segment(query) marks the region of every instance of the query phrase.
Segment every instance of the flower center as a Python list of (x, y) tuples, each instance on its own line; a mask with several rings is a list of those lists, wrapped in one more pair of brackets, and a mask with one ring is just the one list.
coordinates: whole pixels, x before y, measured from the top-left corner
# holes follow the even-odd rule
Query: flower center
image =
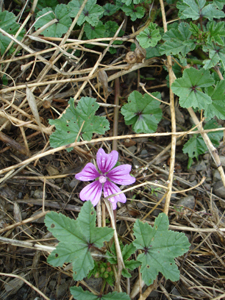
[(101, 175), (99, 178), (99, 182), (101, 183), (105, 183), (107, 179), (105, 176)]

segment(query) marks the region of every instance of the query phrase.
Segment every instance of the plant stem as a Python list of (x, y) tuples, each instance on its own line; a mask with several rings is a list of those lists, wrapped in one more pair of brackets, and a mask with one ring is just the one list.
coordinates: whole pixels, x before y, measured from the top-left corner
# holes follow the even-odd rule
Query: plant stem
[[(167, 66), (169, 74), (170, 97), (170, 101), (171, 119), (171, 127), (172, 131), (171, 142), (170, 166), (169, 168), (168, 189), (166, 197), (166, 199), (164, 207), (164, 213), (168, 215), (170, 200), (172, 192), (173, 181), (173, 177), (175, 162), (176, 142), (176, 137), (177, 136), (172, 133), (176, 133), (176, 123), (175, 114), (174, 99), (174, 95), (172, 91), (171, 86), (175, 79), (176, 78), (172, 69), (172, 61), (171, 56), (167, 56)], [(167, 23), (166, 19), (164, 3), (163, 0), (159, 0), (161, 8), (164, 31), (165, 32), (167, 32)]]
[(115, 276), (115, 291), (121, 292), (122, 290), (120, 284), (122, 269), (125, 268), (125, 267), (121, 250), (117, 233), (115, 220), (114, 217), (112, 206), (110, 201), (104, 199), (105, 201), (106, 206), (108, 210), (111, 221), (112, 227), (114, 230), (114, 239), (117, 256), (117, 267), (118, 269), (117, 276)]

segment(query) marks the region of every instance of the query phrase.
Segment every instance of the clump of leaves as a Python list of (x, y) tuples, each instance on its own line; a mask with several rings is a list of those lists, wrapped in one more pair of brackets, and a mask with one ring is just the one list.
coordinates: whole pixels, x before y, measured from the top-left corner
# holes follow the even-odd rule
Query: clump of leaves
[[(155, 100), (154, 98), (147, 94), (142, 95), (140, 92), (134, 91), (129, 95), (128, 99), (128, 103), (122, 107), (121, 112), (124, 117), (126, 125), (132, 125), (132, 129), (137, 133), (151, 133), (157, 131), (157, 126), (162, 116), (162, 111), (160, 107), (160, 101)], [(156, 92), (151, 94), (158, 99), (162, 98), (161, 97), (160, 92)]]
[(50, 232), (60, 241), (56, 248), (48, 257), (48, 263), (54, 266), (63, 266), (64, 263), (72, 263), (73, 271), (73, 277), (75, 281), (81, 280), (88, 275), (89, 271), (94, 268), (94, 262), (90, 250), (94, 247), (99, 248), (103, 247), (104, 242), (108, 241), (112, 238), (114, 229), (105, 227), (103, 228), (96, 228), (96, 213), (91, 202), (87, 200), (83, 205), (77, 219), (75, 220), (69, 218), (60, 213), (52, 212), (48, 213), (45, 218), (45, 224)]
[(187, 238), (184, 233), (181, 233), (168, 230), (169, 224), (168, 217), (162, 212), (156, 219), (153, 227), (146, 223), (141, 222), (140, 220), (136, 220), (134, 227), (134, 234), (136, 238), (133, 243), (137, 250), (141, 250), (144, 252), (138, 255), (137, 260), (142, 263), (141, 268), (142, 277), (146, 285), (151, 285), (156, 278), (159, 271), (168, 279), (175, 281), (179, 280), (180, 273), (176, 264), (175, 263), (174, 258), (182, 255), (189, 250), (190, 245)]
[[(79, 141), (81, 136), (77, 136), (82, 126), (82, 129), (80, 134), (84, 140), (91, 140), (93, 133), (104, 134), (109, 128), (109, 124), (108, 120), (104, 117), (99, 116), (95, 116), (95, 113), (100, 106), (96, 103), (96, 99), (89, 97), (82, 97), (79, 102), (76, 108), (74, 106), (74, 101), (72, 97), (69, 101), (69, 106), (59, 120), (49, 120), (50, 125), (55, 125), (56, 130), (50, 137), (50, 143), (51, 147), (55, 148), (60, 146), (69, 144), (75, 142), (75, 140)], [(66, 150), (71, 152), (72, 147)]]
[(111, 264), (108, 262), (98, 261), (94, 261), (94, 266), (93, 271), (92, 269), (88, 275), (88, 279), (89, 278), (93, 275), (96, 278), (102, 278), (111, 286), (113, 286), (115, 280), (114, 276), (114, 272), (113, 272)]
[[(122, 254), (125, 267), (122, 271), (122, 275), (127, 278), (130, 278), (131, 276), (131, 275), (128, 270), (133, 270), (140, 266), (141, 262), (139, 261), (132, 260), (130, 259), (131, 255), (135, 253), (136, 249), (134, 245), (132, 243), (128, 245), (128, 244), (124, 246), (121, 242), (120, 245), (122, 250)], [(106, 255), (108, 256), (108, 260), (113, 266), (113, 264), (116, 265), (117, 263), (117, 257), (116, 253), (115, 244), (113, 243), (114, 244), (110, 247), (110, 251), (107, 251)]]

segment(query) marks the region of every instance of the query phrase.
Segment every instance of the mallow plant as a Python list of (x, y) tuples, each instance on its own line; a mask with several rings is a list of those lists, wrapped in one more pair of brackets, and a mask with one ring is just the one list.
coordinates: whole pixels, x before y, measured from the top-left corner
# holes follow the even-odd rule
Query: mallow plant
[[(155, 280), (159, 272), (167, 279), (174, 281), (179, 280), (179, 271), (174, 259), (188, 251), (190, 245), (186, 236), (182, 233), (170, 231), (168, 216), (162, 212), (156, 219), (153, 227), (139, 220), (133, 226), (134, 241), (119, 241), (116, 232), (115, 220), (110, 210), (115, 211), (119, 202), (123, 205), (127, 200), (125, 194), (117, 185), (133, 185), (136, 179), (131, 175), (131, 165), (117, 165), (119, 155), (116, 150), (106, 154), (103, 149), (99, 149), (96, 156), (97, 169), (94, 164), (89, 162), (80, 173), (76, 174), (76, 178), (83, 182), (92, 181), (81, 190), (80, 199), (84, 202), (76, 221), (59, 213), (51, 212), (46, 215), (45, 222), (48, 229), (59, 241), (57, 248), (48, 256), (48, 262), (55, 267), (61, 267), (66, 263), (71, 263), (75, 282), (89, 276), (102, 277), (104, 281), (115, 287), (116, 291), (106, 294), (103, 286), (102, 292), (96, 295), (77, 286), (71, 287), (71, 292), (75, 299), (130, 299), (128, 294), (120, 292), (117, 280), (122, 266), (122, 276), (129, 278), (134, 271), (139, 267), (144, 282), (149, 285)], [(140, 45), (146, 52), (146, 59), (154, 58), (163, 63), (167, 55), (172, 57), (174, 74), (176, 78), (170, 87), (175, 95), (178, 104), (182, 110), (193, 109), (202, 119), (204, 129), (215, 129), (219, 127), (218, 120), (225, 120), (225, 83), (224, 79), (225, 63), (225, 42), (224, 1), (212, 0), (164, 0), (167, 17), (167, 32), (163, 30), (161, 19), (162, 12), (157, 4), (151, 10), (152, 0), (113, 0), (101, 6), (94, 0), (88, 0), (78, 19), (74, 30), (83, 30), (85, 41), (92, 38), (113, 37), (123, 19), (127, 18), (129, 24), (134, 25), (134, 33), (126, 32), (123, 40), (115, 40), (108, 51), (116, 52), (112, 45), (126, 41), (126, 47), (136, 39)], [(72, 98), (68, 102), (69, 106), (59, 119), (48, 121), (56, 127), (50, 138), (51, 148), (66, 145), (81, 139), (90, 141), (94, 133), (104, 135), (111, 127), (106, 117), (97, 115), (99, 105), (93, 97), (81, 97), (76, 107)], [(162, 116), (161, 97), (160, 91), (150, 94), (133, 91), (120, 110), (126, 124), (136, 133), (155, 133)], [(56, 1), (40, 0), (34, 14), (33, 29), (38, 30), (50, 22), (52, 23), (41, 34), (47, 37), (61, 38), (68, 30), (84, 2), (80, 0), (65, 1), (63, 5)], [(2, 11), (0, 15), (0, 47), (1, 55), (6, 56), (16, 51), (14, 45), (8, 49), (11, 40), (7, 34), (15, 35), (21, 26), (12, 12)], [(199, 133), (190, 138), (183, 146), (183, 152), (189, 155), (188, 167), (208, 149), (202, 137)], [(94, 206), (100, 205), (100, 200), (104, 200), (109, 211), (112, 226), (96, 227), (96, 214)], [(208, 135), (214, 146), (218, 146), (223, 135), (222, 132), (212, 132)], [(101, 255), (101, 263), (96, 262), (93, 249), (98, 250)], [(25, 28), (18, 34), (17, 39), (27, 38)], [(133, 42), (131, 49), (136, 47)]]
[[(108, 209), (116, 210), (118, 202), (126, 203), (126, 196), (115, 183), (121, 185), (130, 185), (135, 183), (135, 178), (130, 175), (131, 169), (131, 165), (117, 165), (119, 155), (117, 151), (113, 151), (109, 154), (105, 153), (104, 149), (100, 148), (97, 153), (96, 159), (98, 170), (93, 163), (88, 163), (81, 172), (75, 175), (75, 178), (82, 181), (94, 181), (84, 187), (80, 193), (80, 199), (85, 202), (76, 220), (67, 217), (60, 213), (55, 212), (51, 212), (46, 215), (45, 223), (49, 231), (57, 238), (59, 242), (55, 249), (48, 257), (48, 262), (55, 267), (62, 267), (66, 262), (72, 265), (74, 280), (79, 281), (88, 276), (102, 277), (105, 283), (108, 282), (112, 287), (118, 275), (117, 270), (119, 269), (118, 252), (115, 245), (119, 244), (123, 265), (122, 272), (122, 276), (127, 278), (131, 277), (130, 271), (134, 271), (139, 266), (144, 282), (148, 285), (152, 284), (159, 272), (167, 279), (174, 281), (179, 280), (179, 271), (174, 259), (188, 251), (190, 245), (187, 238), (184, 233), (174, 232), (169, 230), (169, 221), (167, 215), (162, 212), (156, 219), (153, 227), (137, 219), (132, 230), (135, 237), (134, 242), (123, 244), (122, 241), (118, 242), (115, 233), (116, 228), (107, 227), (96, 227), (96, 213), (94, 208), (104, 196)], [(84, 291), (81, 287), (74, 286), (69, 289), (76, 300), (88, 299), (130, 299), (129, 295), (125, 293), (117, 291), (105, 294), (103, 289), (101, 293), (95, 295), (88, 291)], [(101, 254), (101, 262), (95, 261), (92, 253), (93, 249)], [(139, 253), (136, 259), (131, 259), (135, 253), (139, 249)], [(114, 223), (114, 214), (109, 214), (111, 218), (111, 222)], [(114, 237), (114, 243), (110, 246), (110, 240)]]

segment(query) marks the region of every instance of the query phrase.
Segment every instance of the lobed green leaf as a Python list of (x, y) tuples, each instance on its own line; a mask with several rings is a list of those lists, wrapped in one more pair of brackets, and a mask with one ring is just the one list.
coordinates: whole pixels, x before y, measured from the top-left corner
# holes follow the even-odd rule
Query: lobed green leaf
[[(162, 116), (162, 112), (160, 108), (160, 102), (156, 100), (147, 94), (142, 95), (140, 92), (134, 91), (129, 95), (128, 99), (128, 103), (122, 107), (121, 112), (124, 117), (126, 125), (132, 125), (132, 129), (137, 133), (148, 133), (157, 131), (157, 126)], [(157, 92), (151, 94), (160, 99), (161, 95)]]
[[(104, 10), (101, 6), (96, 4), (97, 0), (88, 0), (81, 14), (78, 19), (77, 23), (78, 25), (82, 25), (84, 22), (88, 22), (90, 25), (95, 26), (98, 24), (99, 20), (103, 15), (104, 14)], [(78, 13), (83, 2), (83, 0), (73, 0), (69, 2), (68, 5), (70, 12), (70, 16), (74, 18), (75, 18)]]
[(142, 31), (140, 33), (137, 37), (137, 39), (139, 43), (142, 48), (155, 47), (157, 44), (160, 39), (161, 41), (161, 36), (159, 30), (160, 29), (156, 29), (157, 25), (158, 24), (153, 23), (150, 23), (149, 26)]
[(48, 213), (45, 218), (45, 223), (48, 229), (59, 241), (59, 243), (54, 251), (49, 255), (48, 260), (49, 263), (54, 266), (61, 266), (65, 263), (72, 263), (73, 269), (73, 276), (74, 280), (81, 280), (86, 277), (90, 270), (94, 268), (94, 261), (91, 255), (90, 250), (92, 246), (100, 248), (102, 247), (104, 242), (110, 240), (113, 235), (113, 229), (105, 227), (103, 228), (96, 228), (95, 224), (96, 220), (96, 213), (91, 202), (87, 200), (84, 204), (77, 219), (73, 220), (61, 214), (54, 212)]
[(182, 23), (174, 25), (175, 27), (166, 32), (163, 37), (163, 40), (165, 40), (165, 43), (160, 46), (160, 53), (162, 54), (171, 55), (175, 55), (180, 53), (183, 57), (189, 52), (195, 49), (195, 41), (189, 38), (191, 37), (190, 25), (184, 22), (182, 22)]
[(56, 23), (46, 28), (42, 33), (44, 36), (49, 37), (62, 37), (63, 34), (67, 32), (69, 28), (72, 23), (72, 21), (70, 17), (68, 17), (69, 11), (68, 6), (64, 4), (60, 4), (53, 8), (49, 8), (51, 7), (44, 8), (39, 12), (37, 14), (36, 20), (37, 20), (34, 25), (36, 30), (45, 25), (51, 21), (55, 19), (57, 19)]
[[(109, 122), (105, 117), (95, 116), (95, 112), (96, 112), (99, 106), (96, 102), (96, 99), (88, 97), (82, 97), (79, 102), (76, 108), (74, 106), (74, 102), (72, 97), (68, 103), (70, 105), (60, 119), (53, 120), (49, 120), (50, 125), (55, 125), (56, 130), (50, 137), (50, 143), (51, 147), (57, 147), (68, 144), (72, 143), (77, 139), (79, 142), (80, 136), (78, 134), (82, 126), (82, 130), (80, 134), (84, 140), (91, 140), (93, 133), (104, 134), (109, 128)], [(67, 149), (68, 151), (72, 149)]]
[(179, 271), (174, 261), (174, 258), (182, 255), (189, 250), (190, 245), (187, 238), (184, 233), (175, 232), (168, 230), (169, 223), (168, 218), (163, 212), (156, 218), (154, 226), (155, 227), (151, 227), (148, 223), (143, 223), (139, 220), (136, 221), (134, 227), (134, 234), (136, 238), (133, 243), (137, 250), (143, 250), (143, 253), (138, 255), (137, 260), (141, 261), (142, 263), (141, 269), (142, 277), (146, 284), (148, 285), (152, 284), (156, 277), (159, 271), (168, 279), (175, 281), (179, 279)]
[(225, 120), (225, 81), (223, 80), (222, 80), (216, 84), (215, 89), (214, 87), (210, 87), (205, 89), (206, 93), (212, 98), (212, 103), (208, 105), (204, 112), (204, 115), (207, 120), (208, 120), (216, 116), (218, 119)]
[(192, 67), (184, 70), (182, 78), (176, 79), (172, 85), (172, 89), (174, 93), (180, 97), (179, 102), (182, 107), (188, 108), (190, 107), (202, 109), (206, 109), (208, 105), (212, 103), (212, 100), (210, 96), (206, 94), (202, 91), (202, 87), (206, 87), (211, 86), (214, 82), (213, 78), (210, 75), (210, 71), (204, 69), (198, 70)]
[(202, 17), (206, 18), (210, 20), (213, 20), (213, 18), (223, 18), (225, 15), (222, 11), (218, 10), (217, 6), (214, 4), (209, 4), (205, 6), (206, 2), (206, 0), (182, 0), (184, 1), (179, 1), (177, 4), (177, 8), (179, 9), (179, 13), (178, 16), (182, 19), (190, 18), (193, 20), (197, 20)]
[(120, 293), (116, 292), (110, 293), (103, 295), (95, 295), (89, 292), (90, 291), (84, 291), (81, 287), (77, 287), (75, 286), (70, 288), (71, 293), (76, 300), (119, 300), (130, 300), (130, 297), (125, 293)]

